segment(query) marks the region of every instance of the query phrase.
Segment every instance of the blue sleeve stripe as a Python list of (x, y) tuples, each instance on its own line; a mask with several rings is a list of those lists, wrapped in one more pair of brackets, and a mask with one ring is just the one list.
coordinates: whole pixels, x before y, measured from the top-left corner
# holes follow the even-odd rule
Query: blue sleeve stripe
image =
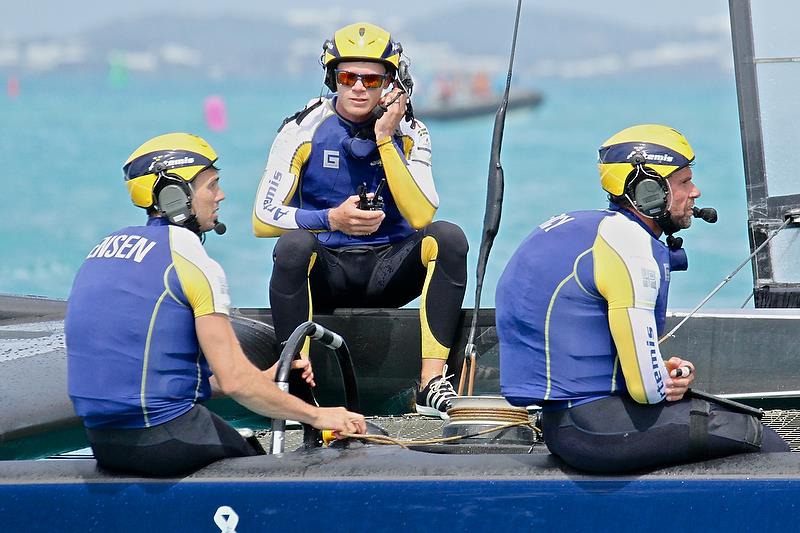
[(328, 213), (329, 209), (317, 210), (304, 210), (298, 209), (295, 214), (295, 220), (299, 228), (312, 230), (329, 229), (328, 220)]

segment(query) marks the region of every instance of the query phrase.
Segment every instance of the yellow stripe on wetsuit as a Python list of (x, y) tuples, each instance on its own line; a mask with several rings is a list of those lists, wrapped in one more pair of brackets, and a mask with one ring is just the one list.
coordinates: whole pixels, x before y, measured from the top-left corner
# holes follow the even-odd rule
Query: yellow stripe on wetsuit
[(434, 359), (445, 360), (448, 358), (449, 348), (440, 343), (434, 336), (430, 326), (427, 314), (427, 296), (429, 287), (436, 265), (436, 260), (438, 256), (438, 244), (434, 237), (427, 236), (422, 239), (421, 254), (421, 260), (423, 265), (427, 271), (421, 295), (420, 314), (422, 357), (425, 359)]
[(402, 160), (400, 153), (390, 137), (385, 137), (378, 141), (378, 148), (388, 184), (400, 212), (403, 216), (414, 229), (421, 229), (432, 221), (437, 208), (428, 198), (416, 182), (408, 168)]
[[(637, 403), (654, 403), (661, 400), (657, 383), (653, 378), (654, 372), (659, 373), (658, 365), (663, 365), (658, 348), (647, 341), (646, 333), (655, 331), (653, 312), (658, 287), (643, 287), (639, 270), (657, 268), (649, 250), (650, 238), (645, 234), (639, 235), (640, 231), (629, 239), (617, 220), (607, 219), (602, 222), (593, 246), (595, 273), (595, 284), (608, 303), (608, 317), (609, 325), (629, 394)], [(607, 224), (618, 226), (613, 228), (602, 228)], [(615, 388), (615, 375), (610, 386)], [(613, 244), (607, 239), (614, 239)]]

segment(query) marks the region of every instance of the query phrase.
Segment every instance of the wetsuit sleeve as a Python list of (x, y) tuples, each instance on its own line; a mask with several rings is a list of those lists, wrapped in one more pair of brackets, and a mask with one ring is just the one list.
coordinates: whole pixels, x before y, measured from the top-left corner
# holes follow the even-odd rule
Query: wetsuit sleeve
[(292, 121), (285, 125), (278, 134), (271, 148), (266, 166), (258, 187), (252, 216), (253, 232), (258, 237), (276, 237), (289, 230), (301, 228), (313, 231), (325, 231), (329, 229), (328, 210), (307, 210), (287, 205), (296, 193), (302, 171), (311, 154), (311, 143), (314, 127), (321, 119), (315, 113), (303, 120), (303, 125), (299, 125)]
[(667, 373), (659, 351), (654, 311), (660, 283), (659, 266), (653, 257), (651, 237), (636, 224), (621, 216), (607, 218), (600, 224), (593, 248), (596, 286), (608, 303), (608, 315), (609, 325), (629, 394), (637, 403), (648, 404), (658, 403), (665, 398), (665, 380)]
[(172, 260), (181, 288), (186, 299), (193, 310), (195, 318), (209, 314), (218, 313), (229, 315), (230, 301), (226, 277), (224, 272), (220, 265), (209, 257), (196, 235), (186, 229), (172, 226), (170, 230), (170, 240)]
[(413, 228), (420, 229), (431, 222), (439, 204), (439, 199), (433, 181), (431, 162), (431, 145), (428, 130), (422, 122), (417, 121), (413, 129), (408, 122), (402, 121), (401, 126), (402, 152), (389, 137), (377, 141), (382, 164), (386, 174), (387, 182), (401, 214)]

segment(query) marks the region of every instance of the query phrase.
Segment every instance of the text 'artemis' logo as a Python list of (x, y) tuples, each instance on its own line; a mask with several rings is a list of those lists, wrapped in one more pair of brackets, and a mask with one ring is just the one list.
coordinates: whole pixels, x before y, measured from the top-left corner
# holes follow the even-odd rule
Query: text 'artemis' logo
[(654, 380), (657, 385), (657, 391), (662, 398), (665, 396), (663, 379), (661, 374), (659, 362), (659, 355), (657, 350), (654, 332), (652, 327), (647, 327), (647, 333), (648, 337), (647, 344), (649, 348)]
[(334, 150), (323, 150), (323, 168), (339, 169), (339, 163), (340, 155), (338, 151)]
[(272, 215), (273, 219), (276, 221), (290, 212), (285, 208), (281, 208), (281, 205), (275, 204), (275, 197), (283, 174), (280, 171), (276, 171), (268, 183), (268, 188), (262, 206), (263, 210)]
[(644, 159), (644, 161), (648, 162), (661, 163), (669, 163), (673, 161), (674, 157), (668, 154), (651, 154), (647, 152), (643, 146), (636, 146), (627, 156), (626, 160), (630, 161), (633, 157), (637, 155)]
[(190, 157), (186, 157), (163, 161), (160, 160), (162, 156), (158, 156), (153, 159), (148, 169), (149, 171), (153, 170), (156, 164), (160, 162), (166, 166), (164, 167), (171, 168), (180, 165), (189, 165), (194, 163), (195, 159)]

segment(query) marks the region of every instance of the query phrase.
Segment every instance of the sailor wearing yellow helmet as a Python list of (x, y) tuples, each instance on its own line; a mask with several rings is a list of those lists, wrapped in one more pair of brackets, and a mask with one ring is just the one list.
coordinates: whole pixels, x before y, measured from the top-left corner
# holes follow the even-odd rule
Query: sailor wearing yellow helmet
[(363, 21), (343, 27), (324, 43), (320, 61), (325, 71), (324, 83), (334, 95), (312, 99), (304, 108), (285, 120), (274, 142), (257, 191), (252, 219), (256, 237), (279, 237), (273, 252), (274, 265), (268, 293), (278, 340), (285, 340), (296, 326), (311, 318), (314, 311), (328, 311), (340, 307), (400, 307), (421, 295), (420, 310), (422, 364), (416, 407), (419, 413), (444, 418), (455, 394), (446, 374), (446, 361), (455, 336), (466, 284), (467, 241), (460, 227), (445, 221), (433, 221), (439, 202), (432, 174), (430, 137), (425, 125), (414, 118), (409, 99), (413, 84), (401, 46), (385, 29)]
[(544, 439), (550, 451), (575, 468), (592, 472), (618, 473), (745, 452), (788, 451), (788, 446), (773, 430), (761, 425), (756, 417), (686, 394), (695, 374), (692, 363), (679, 357), (662, 360), (657, 339), (663, 333), (671, 272), (688, 268), (679, 239), (672, 237), (667, 245), (658, 238), (691, 226), (693, 206), (700, 193), (693, 181), (694, 152), (682, 133), (666, 126), (649, 124), (625, 128), (602, 144), (599, 151), (599, 168), (602, 188), (609, 194), (609, 209), (571, 212), (555, 216), (539, 225), (522, 243), (502, 273), (496, 292), (496, 319), (500, 348), (501, 391), (512, 405), (541, 405)]
[[(103, 238), (89, 253), (75, 278), (68, 302), (65, 326), (68, 367), (68, 390), (77, 414), (82, 418), (98, 464), (110, 470), (149, 476), (183, 475), (222, 458), (253, 455), (257, 453), (235, 429), (200, 404), (215, 392), (225, 393), (252, 410), (266, 416), (295, 419), (320, 427), (348, 433), (365, 431), (364, 417), (341, 408), (318, 408), (284, 392), (274, 384), (274, 368), (261, 372), (244, 355), (229, 321), (229, 298), (224, 270), (208, 256), (200, 241), (204, 233), (213, 229), (223, 232), (217, 213), (224, 194), (220, 186), (216, 151), (202, 138), (184, 133), (171, 133), (150, 139), (131, 154), (123, 168), (132, 203), (147, 210), (147, 225), (126, 227)], [(295, 362), (307, 384), (313, 385), (313, 374), (307, 361)]]

